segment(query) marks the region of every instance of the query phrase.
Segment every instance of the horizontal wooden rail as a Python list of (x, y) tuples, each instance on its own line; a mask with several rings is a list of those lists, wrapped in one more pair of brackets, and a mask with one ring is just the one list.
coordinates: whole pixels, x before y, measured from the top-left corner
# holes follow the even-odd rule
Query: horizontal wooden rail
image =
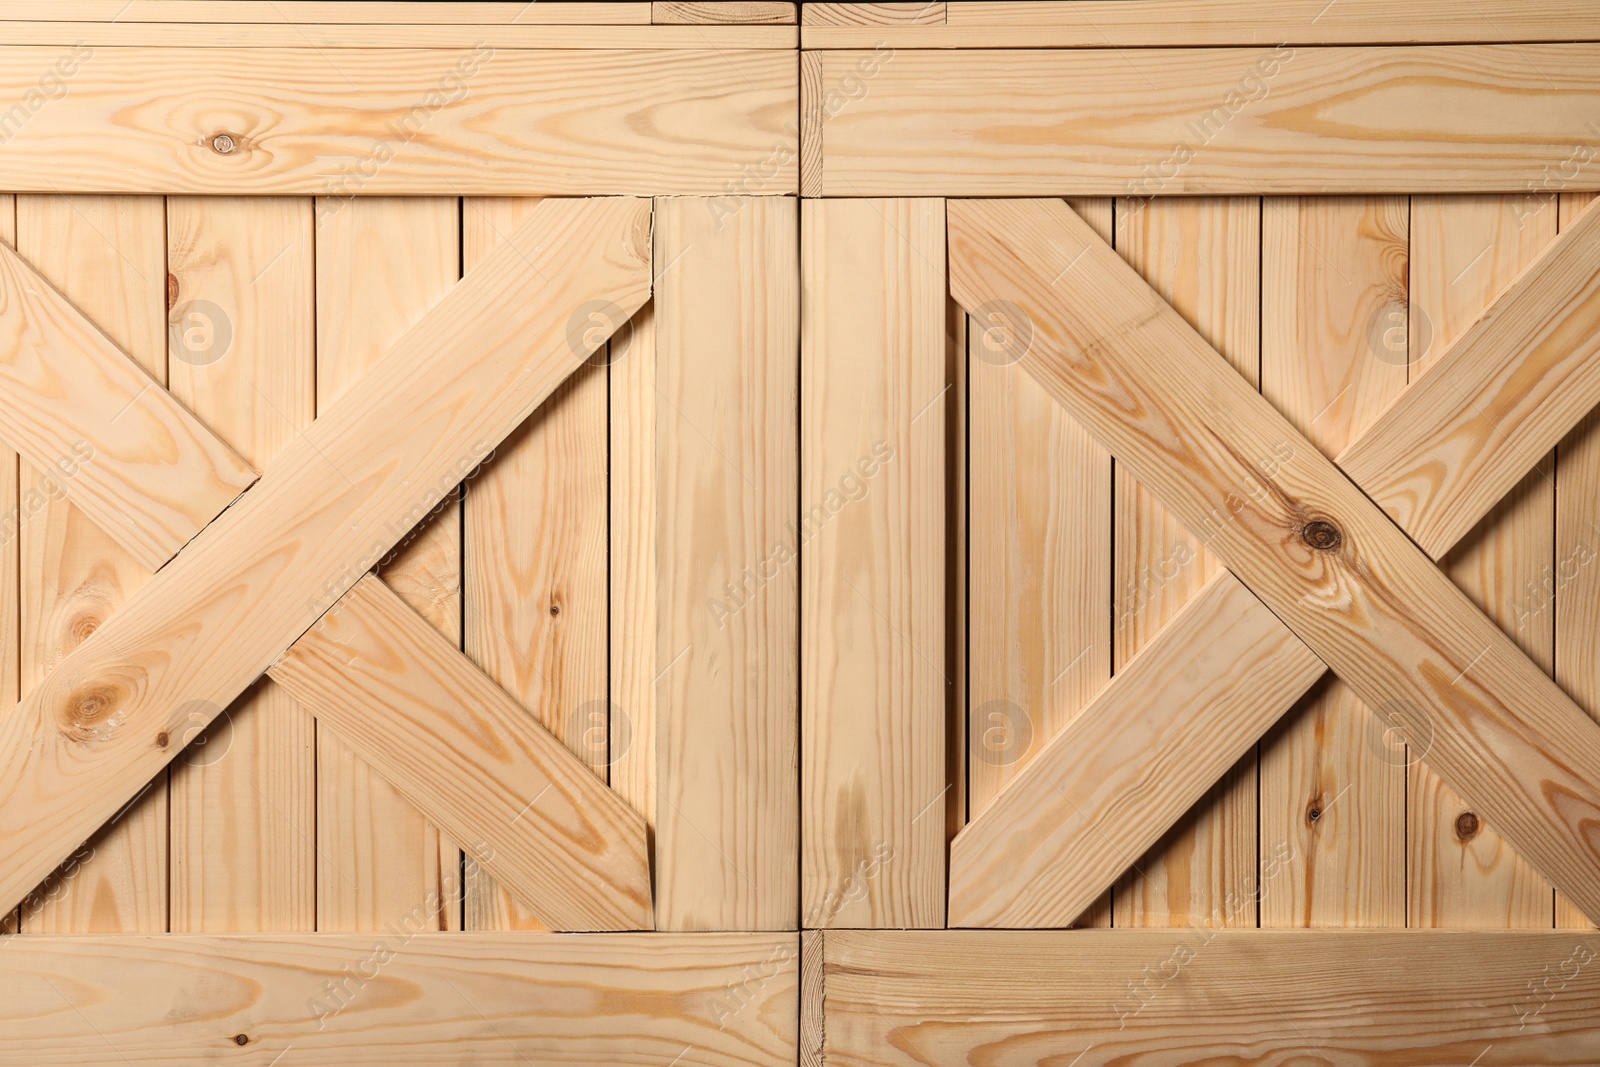
[(380, 363), (288, 448), (247, 495), (199, 534), (178, 557), (58, 664), (52, 674), (0, 720), (0, 846), (8, 861), (0, 874), (0, 901), (17, 902), (181, 750), (187, 733), (219, 714), (430, 510), (433, 503), (530, 414), (605, 338), (593, 323), (619, 324), (642, 305), (650, 293), (649, 201), (620, 199), (548, 200), (404, 336)]
[(1600, 130), (1600, 43), (1399, 47), (1298, 47), (1051, 50), (1047, 49), (914, 51), (881, 44), (869, 50), (808, 53), (802, 114), (808, 130), (806, 196), (1147, 196), (1184, 194), (1502, 192), (1542, 191), (1558, 172), (1564, 190), (1600, 189), (1600, 167), (1593, 166)]
[[(971, 313), (1004, 314), (1030, 323), (1030, 343), (1020, 363), (1190, 528), (1332, 669), (1391, 724), (1425, 716), (1434, 726), (1428, 764), (1590, 917), (1600, 913), (1600, 728), (1300, 433), (1250, 386), (1063, 202), (1047, 201), (954, 201), (949, 208), (951, 294)], [(1039, 906), (1011, 851), (974, 836), (952, 846), (951, 923), (1008, 926), (1007, 915)], [(1051, 280), (1073, 272), (1070, 298)]]
[[(395, 48), (429, 49), (460, 48), (491, 50), (578, 49), (640, 50), (795, 49), (799, 34), (794, 26), (696, 25), (615, 26), (561, 25), (429, 25), (350, 23), (229, 23), (77, 22), (38, 20), (0, 22), (0, 45), (116, 47), (178, 46), (215, 49), (309, 48), (336, 50)], [(329, 64), (336, 70), (346, 59), (329, 57)]]
[(0, 1062), (19, 1067), (239, 1062), (320, 1067), (461, 1063), (493, 1065), (592, 1065), (779, 1067), (797, 1062), (798, 938), (793, 934), (549, 934), (420, 932), (432, 919), (429, 901), (420, 899), (411, 911), (393, 916), (379, 931), (358, 934), (14, 936), (0, 939)]
[[(1014, 877), (1043, 879), (1015, 897), (1009, 923), (1068, 925), (1165, 833), (1324, 672), (1322, 662), (1228, 572), (1221, 572), (1046, 746), (960, 836), (952, 854), (952, 883), (963, 884), (990, 864)], [(1589, 265), (1600, 259), (1600, 213), (1589, 211), (1485, 310), (1481, 317), (1337, 459), (1347, 473), (1437, 560), (1570, 430), (1600, 399), (1600, 283)], [(1248, 688), (1222, 686), (1210, 675), (1217, 663), (1229, 663), (1253, 680)], [(1426, 725), (1418, 718), (1398, 735), (1421, 736)], [(1440, 441), (1460, 442), (1441, 455)]]
[[(412, 0), (58, 0), (47, 7), (51, 19), (82, 22), (157, 23), (252, 23), (275, 24), (362, 23), (377, 25), (647, 25), (652, 21), (650, 2), (550, 2), (524, 3), (501, 0), (466, 0), (462, 2), (416, 2)], [(0, 21), (34, 20), (42, 13), (37, 0), (0, 0)]]
[(1591, 931), (1554, 932), (1177, 930), (838, 932), (821, 933), (821, 975), (808, 975), (808, 1016), (820, 1014), (821, 1060), (831, 1067), (919, 1067), (930, 1064), (1057, 1064), (1074, 1067), (1217, 1063), (1342, 1063), (1397, 1067), (1427, 1063), (1482, 1067), (1563, 1067), (1600, 1061), (1600, 936)]

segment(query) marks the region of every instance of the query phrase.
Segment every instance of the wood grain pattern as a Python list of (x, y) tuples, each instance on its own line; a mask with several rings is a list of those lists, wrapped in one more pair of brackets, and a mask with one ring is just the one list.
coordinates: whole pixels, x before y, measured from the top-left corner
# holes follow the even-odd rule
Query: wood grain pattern
[[(1208, 350), (1206, 345), (1063, 205), (1053, 201), (968, 202), (952, 204), (952, 292), (968, 308), (993, 299), (1017, 300), (1035, 323), (1031, 368), (1137, 475), (1213, 548), (1344, 680), (1385, 707), (1391, 723), (1404, 711), (1429, 715), (1435, 732), (1429, 763), (1514, 842), (1522, 854), (1590, 912), (1600, 913), (1588, 811), (1600, 771), (1583, 766), (1596, 758), (1596, 726), (1265, 400), (1215, 357), (1174, 372), (1174, 352)], [(1066, 305), (1050, 293), (1049, 281), (1075, 254), (1089, 261), (1081, 299)], [(1127, 420), (1128, 402), (1111, 400), (1113, 390), (1136, 397), (1142, 417)], [(1334, 535), (1324, 549), (1315, 548), (1316, 522), (1328, 522)], [(1293, 456), (1273, 460), (1287, 442)]]
[(570, 930), (650, 929), (651, 923), (650, 871), (643, 819), (613, 794), (560, 740), (531, 720), (525, 709), (476, 668), (375, 576), (368, 576), (359, 582), (273, 665), (271, 675), (455, 838), (482, 867), (515, 891), (521, 904), (551, 928)]
[(798, 4), (790, 2), (756, 2), (752, 0), (741, 0), (737, 2), (662, 2), (658, 0), (651, 4), (651, 24), (692, 24), (696, 25), (739, 24), (794, 25), (797, 21)]
[[(824, 112), (820, 196), (1016, 196), (1509, 191), (1543, 180), (1546, 168), (1586, 152), (1600, 86), (1600, 44), (1556, 44), (1383, 47), (1161, 49), (1129, 55), (1118, 49), (1071, 51), (1037, 49), (917, 51), (884, 45), (874, 49), (821, 52), (820, 99), (837, 92), (844, 105)], [(1579, 168), (1570, 187), (1583, 190), (1600, 184), (1595, 168)], [(946, 92), (950, 85), (962, 85), (959, 99)]]
[[(1423, 375), (1362, 439), (1339, 457), (1340, 466), (1430, 554), (1440, 555), (1473, 527), (1480, 516), (1522, 480), (1535, 458), (1551, 450), (1576, 419), (1600, 403), (1600, 361), (1592, 358), (1600, 345), (1594, 333), (1600, 324), (1600, 278), (1594, 277), (1593, 262), (1600, 253), (1600, 214), (1587, 211), (1506, 288), (1507, 303), (1493, 314), (1479, 315), (1453, 346), (1459, 372), (1448, 376)], [(1423, 464), (1395, 443), (1421, 430), (1432, 443), (1433, 460)]]
[[(1160, 198), (1122, 202), (1115, 246), (1124, 259), (1253, 385), (1260, 381), (1261, 205), (1257, 198)], [(1116, 889), (1116, 921), (1119, 926), (1199, 925), (1252, 927), (1256, 921), (1257, 776), (1254, 754), (1250, 752), (1154, 850), (1136, 861)], [(1120, 673), (1221, 565), (1124, 469), (1118, 468), (1115, 492), (1115, 577), (1113, 587), (1115, 669)]]
[(0, 750), (8, 754), (0, 782), (0, 840), (10, 860), (0, 880), (0, 898), (17, 901), (175, 754), (174, 739), (193, 727), (187, 707), (220, 708), (235, 698), (421, 517), (418, 487), (453, 481), (525, 418), (587, 354), (583, 340), (568, 339), (569, 320), (588, 300), (607, 299), (631, 312), (649, 290), (648, 202), (617, 200), (551, 201), (406, 334), (378, 367), (287, 448), (261, 483), (208, 527), (144, 589), (61, 662), (54, 674), (0, 722)]
[[(169, 373), (173, 393), (258, 467), (265, 468), (301, 439), (316, 413), (313, 230), (313, 203), (310, 199), (172, 197), (167, 202)], [(187, 719), (180, 736), (201, 747), (174, 765), (171, 778), (172, 929), (189, 932), (315, 929), (316, 915), (316, 808), (315, 721), (280, 688), (262, 679), (234, 699), (181, 701), (173, 714)]]
[[(166, 379), (164, 208), (161, 198), (29, 197), (16, 203), (20, 251), (41, 273), (27, 287), (60, 302), (57, 311), (29, 328), (53, 374), (66, 374), (66, 399), (80, 402), (93, 392), (94, 381), (140, 379), (148, 385), (139, 400), (126, 396), (152, 414), (172, 412), (190, 429), (172, 440), (200, 443), (254, 478), (241, 459), (160, 388)], [(8, 532), (7, 554), (22, 574), (20, 630), (8, 628), (8, 636), (19, 641), (22, 691), (30, 690), (149, 579), (149, 568), (61, 492), (72, 471), (93, 464), (96, 454), (68, 454), (70, 466), (22, 463), (20, 484), (25, 497)], [(150, 782), (142, 796), (80, 847), (23, 905), (23, 929), (30, 933), (165, 931), (168, 919), (168, 789), (163, 773)], [(183, 448), (178, 469), (155, 473), (152, 488), (180, 506), (209, 497), (220, 509), (237, 489), (224, 486), (203, 453)], [(72, 341), (51, 336), (49, 326), (60, 320), (79, 322), (100, 347), (88, 350), (104, 368), (86, 381), (75, 350), (57, 347)], [(60, 431), (70, 435), (80, 426), (92, 434), (101, 427), (91, 406), (70, 404)], [(124, 482), (117, 493), (123, 501), (142, 487)], [(56, 288), (75, 302), (75, 309), (56, 295)], [(89, 328), (78, 310), (98, 325)]]
[[(1333, 6), (1322, 0), (1145, 0), (1130, 6), (1122, 0), (1024, 0), (1020, 2), (953, 0), (948, 3), (864, 4), (807, 4), (805, 48), (871, 47), (881, 42), (900, 48), (1116, 48), (1275, 45), (1486, 43), (1591, 40), (1600, 38), (1600, 19), (1584, 0), (1430, 0), (1398, 6), (1375, 0), (1342, 0)], [(937, 7), (938, 19), (883, 20), (869, 26), (853, 26), (849, 18), (810, 17), (811, 8), (846, 9), (855, 7), (894, 8), (914, 12)]]
[[(0, 187), (20, 191), (352, 195), (439, 195), (665, 193), (722, 194), (726, 184), (759, 172), (765, 194), (794, 193), (796, 180), (794, 53), (786, 50), (622, 50), (516, 51), (484, 45), (470, 48), (348, 50), (333, 58), (312, 47), (181, 50), (157, 47), (79, 48), (67, 95), (30, 114), (9, 133), (0, 162)], [(0, 46), (0, 99), (22, 99), (57, 58), (53, 50)], [(60, 145), (92, 142), (96, 150), (60, 167)]]
[[(838, 1066), (1071, 1063), (1083, 1067), (1152, 1063), (1345, 1063), (1397, 1067), (1419, 1063), (1575, 1067), (1600, 1057), (1600, 969), (1593, 965), (1600, 943), (1593, 934), (1441, 931), (1154, 931), (830, 932), (824, 946), (825, 1061)], [(1533, 995), (1527, 982), (1547, 969), (1565, 978), (1547, 1000)]]
[(657, 924), (660, 929), (794, 929), (798, 911), (798, 590), (797, 527), (800, 310), (797, 205), (793, 198), (658, 198), (655, 260), (657, 561)]
[[(1557, 235), (1556, 210), (1529, 213), (1527, 197), (1413, 197), (1410, 222), (1410, 346), (1413, 378), (1436, 362)], [(1511, 847), (1426, 765), (1425, 742), (1419, 737), (1407, 759), (1407, 926), (1550, 928), (1552, 888)], [(1546, 455), (1441, 562), (1453, 581), (1547, 672), (1552, 667), (1554, 615), (1548, 610), (1527, 611), (1526, 594), (1553, 571), (1555, 504), (1554, 455)]]
[[(469, 0), (447, 3), (428, 3), (411, 0), (59, 0), (48, 8), (53, 19), (87, 22), (218, 23), (299, 24), (348, 23), (436, 25), (447, 24), (512, 25), (518, 24), (643, 25), (650, 23), (650, 2), (573, 2), (514, 4), (496, 0)], [(37, 19), (40, 7), (31, 0), (0, 0), (0, 21)]]
[[(316, 204), (317, 399), (323, 411), (381, 360), (383, 353), (458, 281), (460, 273), (459, 202), (454, 198), (321, 199)], [(455, 930), (461, 926), (460, 854), (456, 845), (441, 835), (388, 781), (328, 730), (317, 733), (317, 930), (325, 931), (377, 930), (434, 893), (434, 926)], [(458, 648), (461, 638), (460, 499), (452, 491), (379, 572), (401, 599)]]
[(291, 24), (207, 22), (164, 23), (57, 21), (0, 21), (0, 43), (60, 50), (74, 48), (179, 47), (238, 50), (311, 48), (337, 54), (328, 58), (336, 71), (355, 50), (390, 49), (428, 50), (441, 48), (484, 49), (499, 53), (536, 50), (604, 50), (657, 51), (781, 49), (793, 51), (798, 45), (798, 31), (790, 25), (651, 25), (645, 26), (413, 24), (335, 23)]
[(902, 2), (860, 3), (809, 2), (804, 5), (803, 24), (808, 27), (867, 27), (940, 25), (946, 21), (947, 4), (941, 0), (902, 0)]
[[(1345, 448), (1406, 386), (1407, 200), (1394, 197), (1265, 198), (1262, 211), (1262, 394), (1304, 435), (1273, 456), (1274, 463), (1309, 445), (1330, 456)], [(1261, 889), (1260, 918), (1262, 926), (1405, 926), (1406, 753), (1384, 744), (1386, 726), (1341, 677), (1329, 677), (1309, 692), (1260, 744), (1260, 855), (1286, 857)], [(1397, 330), (1401, 340), (1398, 353), (1382, 345)]]
[[(467, 656), (527, 709), (530, 719), (550, 731), (604, 779), (609, 759), (607, 540), (607, 380), (602, 367), (580, 366), (533, 414), (487, 456), (467, 486), (463, 515), (465, 596), (464, 635)], [(536, 198), (469, 198), (463, 201), (463, 263), (469, 272), (537, 209)], [(543, 928), (526, 899), (520, 901), (485, 877), (471, 877), (467, 883), (466, 924), (469, 929)]]
[(802, 339), (802, 665), (803, 922), (806, 927), (939, 927), (945, 923), (944, 746), (949, 667), (945, 662), (945, 429), (949, 388), (944, 336), (944, 202), (851, 200), (809, 203), (802, 219), (806, 335)]
[[(144, 351), (145, 365), (129, 362), (106, 330), (132, 330), (138, 342), (148, 339), (118, 317), (105, 317), (132, 285), (159, 311), (161, 264), (149, 265), (147, 249), (132, 249), (126, 262), (110, 257), (127, 276), (103, 302), (91, 291), (78, 298), (103, 316), (97, 326), (22, 256), (0, 245), (0, 384), (0, 435), (41, 474), (50, 473), (61, 495), (104, 531), (148, 572), (160, 568), (256, 479), (243, 460), (160, 387), (165, 381), (165, 359)], [(56, 214), (99, 255), (109, 241), (149, 239), (149, 231), (116, 232), (111, 223), (120, 213), (105, 201), (82, 201), (81, 218), (71, 210), (72, 201), (60, 201)], [(36, 262), (51, 254), (60, 275), (69, 255), (30, 244), (27, 251)], [(141, 321), (152, 313), (143, 307)]]
[(477, 1064), (623, 1064), (656, 1067), (693, 1063), (717, 1067), (779, 1067), (797, 1061), (798, 951), (796, 935), (709, 934), (662, 937), (633, 934), (548, 935), (422, 933), (397, 923), (380, 934), (268, 936), (95, 936), (19, 938), (0, 953), (0, 1055), (16, 1066), (148, 1064), (230, 1059), (266, 1065), (274, 1060), (325, 1067), (437, 1064), (464, 1060)]

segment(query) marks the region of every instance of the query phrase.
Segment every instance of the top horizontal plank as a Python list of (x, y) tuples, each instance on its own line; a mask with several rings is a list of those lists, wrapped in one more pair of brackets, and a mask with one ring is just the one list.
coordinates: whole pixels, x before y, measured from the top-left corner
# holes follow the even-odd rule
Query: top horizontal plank
[[(526, 0), (497, 0), (466, 2), (393, 2), (389, 0), (58, 0), (47, 7), (50, 18), (64, 21), (138, 23), (314, 23), (534, 25), (539, 24), (595, 25), (648, 25), (652, 19), (650, 2), (530, 2)], [(39, 0), (0, 0), (0, 20), (33, 20), (43, 14)]]
[[(556, 24), (456, 25), (340, 23), (253, 23), (193, 22), (189, 23), (34, 21), (0, 21), (0, 45), (90, 46), (95, 47), (173, 46), (219, 48), (280, 48), (309, 47), (332, 50), (389, 48), (588, 49), (795, 49), (799, 31), (793, 26), (759, 25), (578, 25)], [(426, 91), (426, 86), (410, 85), (412, 91)]]
[[(839, 51), (814, 53), (819, 76), (805, 81), (805, 113), (820, 129), (820, 152), (808, 151), (808, 189), (824, 196), (978, 196), (1525, 192), (1558, 180), (1563, 190), (1600, 189), (1600, 44), (1533, 44), (1394, 47), (1120, 50)], [(814, 187), (809, 160), (819, 158)]]
[[(1277, 45), (1500, 43), (1600, 40), (1600, 8), (1588, 0), (1418, 0), (1400, 5), (1389, 0), (1114, 0), (1047, 0), (1043, 2), (955, 2), (944, 4), (807, 4), (803, 42), (805, 48), (869, 48), (883, 43), (897, 48), (1119, 48)], [(858, 20), (850, 13), (856, 8), (889, 9), (900, 17)]]
[[(0, 100), (17, 102), (0, 112), (0, 188), (20, 192), (178, 193), (245, 195), (478, 195), (723, 194), (733, 182), (769, 196), (797, 191), (796, 58), (792, 51), (497, 50), (487, 44), (468, 49), (353, 49), (334, 54), (315, 48), (199, 49), (154, 47), (96, 48), (86, 44), (74, 48), (0, 47)], [(67, 88), (53, 97), (40, 94), (41, 77)]]

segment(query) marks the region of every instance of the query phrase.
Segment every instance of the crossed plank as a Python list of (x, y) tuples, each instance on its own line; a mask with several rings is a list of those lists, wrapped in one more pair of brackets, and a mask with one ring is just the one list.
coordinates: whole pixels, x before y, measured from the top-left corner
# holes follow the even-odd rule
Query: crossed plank
[[(1593, 919), (1600, 913), (1600, 729), (1437, 569), (1389, 518), (1258, 394), (1089, 228), (1060, 201), (951, 201), (948, 209), (952, 295), (972, 313), (1006, 300), (1033, 325), (1024, 366), (1229, 566), (1185, 610), (952, 844), (950, 872), (950, 925), (999, 926), (1070, 922), (1195, 799), (1329, 666), (1401, 731), (1425, 718), (1434, 729), (1428, 764)], [(1548, 255), (1341, 459), (1437, 557), (1596, 401), (1598, 368), (1583, 324), (1593, 320), (1596, 213), (1590, 212), (1555, 253)], [(1423, 447), (1456, 453), (1444, 467), (1403, 463)], [(1129, 841), (1111, 841), (1121, 830), (1119, 804), (1136, 817)], [(1052, 284), (1071, 267), (1071, 296)], [(1540, 305), (1552, 284), (1561, 298)], [(1285, 442), (1294, 456), (1278, 464)]]
[[(434, 487), (457, 478), (521, 423), (651, 292), (649, 199), (549, 200), (401, 338), (380, 363), (280, 456), (251, 489), (212, 521), (200, 498), (187, 514), (199, 533), (0, 722), (0, 908), (10, 909), (179, 753), (197, 714), (209, 721), (268, 669), (442, 827), (478, 851), (484, 868), (515, 890), (542, 919), (559, 929), (646, 929), (653, 925), (644, 822), (517, 704), (366, 572), (430, 511)], [(64, 414), (86, 392), (93, 414), (120, 406), (149, 436), (123, 436), (96, 481), (69, 479), (68, 497), (102, 513), (141, 494), (140, 472), (153, 472), (149, 501), (186, 499), (173, 486), (248, 483), (254, 475), (18, 258), (0, 253), (0, 276), (12, 348), (0, 350), (10, 378), (0, 429), (30, 461), (49, 469), (57, 442), (73, 436)], [(172, 521), (165, 536), (140, 558), (154, 561), (185, 528)], [(45, 371), (46, 359), (85, 376), (60, 382)]]

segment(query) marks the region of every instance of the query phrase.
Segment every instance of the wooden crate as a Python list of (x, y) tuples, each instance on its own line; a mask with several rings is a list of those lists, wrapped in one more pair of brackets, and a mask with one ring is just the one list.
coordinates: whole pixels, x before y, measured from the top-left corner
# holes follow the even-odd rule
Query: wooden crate
[(0, 702), (0, 1063), (1120, 1064), (1137, 1063), (1588, 1064), (1600, 1059), (1600, 679), (1593, 645), (1600, 605), (1600, 213), (1600, 10), (1582, 0), (1068, 0), (1034, 3), (375, 3), (233, 0), (0, 2), (0, 442)]

